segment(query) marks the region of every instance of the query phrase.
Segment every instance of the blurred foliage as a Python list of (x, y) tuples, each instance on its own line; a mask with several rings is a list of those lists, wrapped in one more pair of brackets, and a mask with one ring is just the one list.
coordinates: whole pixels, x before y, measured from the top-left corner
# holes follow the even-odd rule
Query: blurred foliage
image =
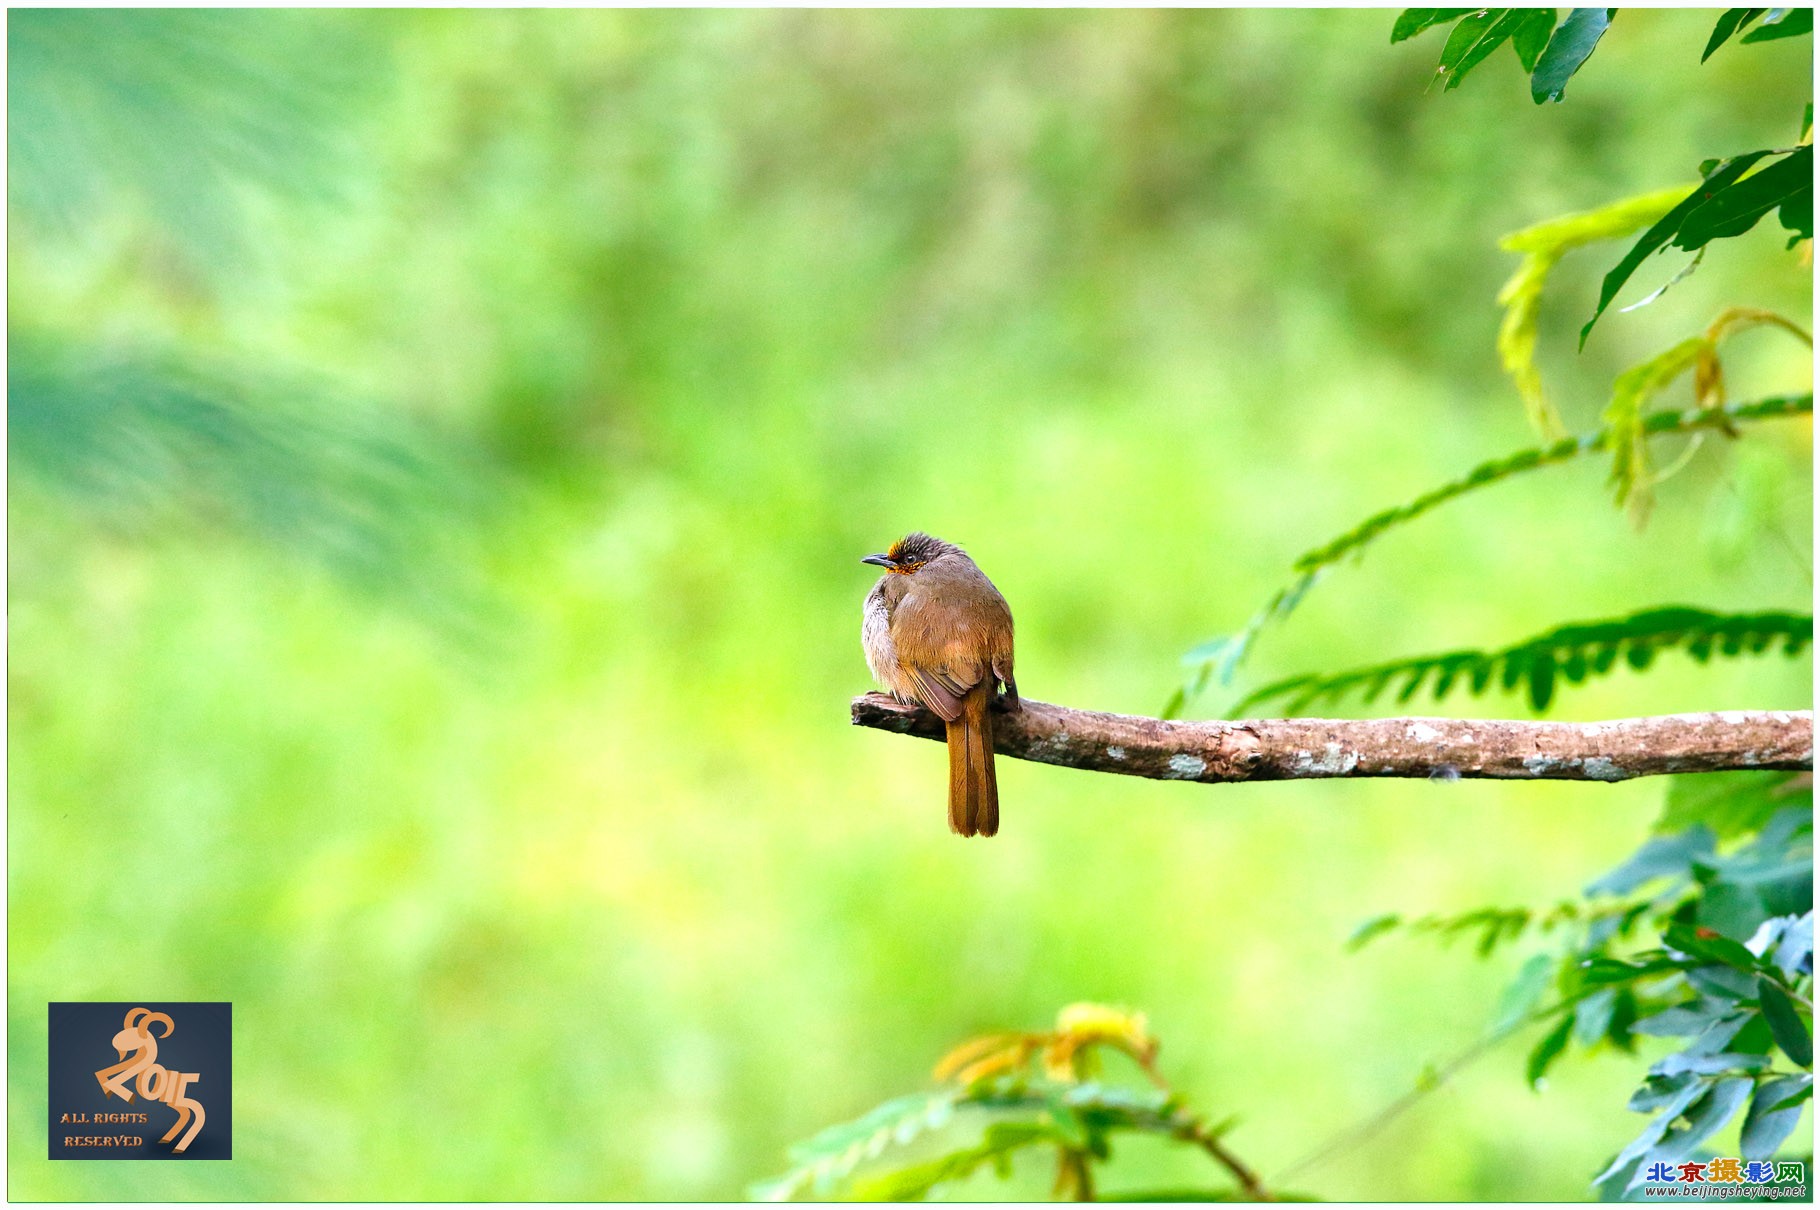
[[(1182, 661), (1193, 670), (1163, 710), (1163, 717), (1174, 717), (1215, 679), (1227, 684), (1263, 629), (1293, 612), (1311, 588), (1347, 556), (1358, 557), (1363, 548), (1387, 531), (1461, 495), (1518, 474), (1618, 446), (1630, 449), (1655, 436), (1716, 428), (1734, 434), (1739, 423), (1789, 415), (1812, 414), (1812, 393), (1796, 397), (1777, 397), (1744, 404), (1717, 403), (1683, 411), (1661, 411), (1624, 418), (1622, 433), (1615, 421), (1598, 432), (1576, 438), (1566, 437), (1547, 447), (1535, 447), (1479, 465), (1465, 475), (1372, 516), (1339, 537), (1300, 556), (1293, 565), (1298, 577), (1277, 591), (1237, 635), (1210, 640), (1187, 652)], [(1233, 708), (1234, 712), (1275, 695), (1283, 681), (1255, 690)], [(1321, 678), (1289, 678), (1298, 684), (1317, 683)]]
[[(1509, 234), (1500, 241), (1501, 249), (1522, 254), (1522, 264), (1501, 290), (1496, 301), (1506, 309), (1498, 337), (1498, 350), (1505, 369), (1512, 377), (1526, 405), (1532, 426), (1542, 435), (1559, 439), (1565, 432), (1558, 412), (1545, 394), (1535, 356), (1543, 290), (1550, 273), (1566, 253), (1589, 243), (1625, 236), (1658, 219), (1686, 194), (1684, 186), (1625, 199), (1592, 211), (1563, 216)], [(1659, 289), (1665, 291), (1674, 280)]]
[(149, 10), (35, 10), (9, 29), (9, 208), (16, 217), (63, 240), (82, 241), (129, 211), (137, 215), (163, 255), (182, 255), (188, 269), (243, 273), (257, 238), (249, 214), (268, 195), (333, 202), (349, 149), (341, 139), (348, 110), (366, 92), (374, 59), (353, 24), (317, 14), (270, 12), (253, 17), (218, 10), (153, 12)]
[(188, 514), (328, 568), (365, 591), (407, 603), (439, 623), (472, 617), (477, 590), (446, 534), (475, 518), (478, 472), (458, 455), (402, 431), (382, 413), (361, 418), (349, 407), (335, 424), (318, 418), (336, 411), (325, 390), (276, 380), (269, 368), (248, 373), (184, 363), (177, 355), (99, 349), (27, 332), (14, 332), (8, 362), (9, 464), (19, 484), (67, 497), (67, 506), (123, 536), (144, 537)]
[[(1349, 949), (1399, 927), (1450, 938), (1476, 931), (1481, 958), (1531, 931), (1566, 934), (1558, 952), (1533, 954), (1503, 994), (1490, 1038), (1450, 1065), (1527, 1026), (1555, 1020), (1527, 1058), (1527, 1083), (1537, 1087), (1570, 1042), (1633, 1051), (1635, 1035), (1694, 1036), (1687, 1048), (1655, 1063), (1628, 1107), (1657, 1116), (1593, 1181), (1604, 1198), (1630, 1195), (1653, 1168), (1683, 1160), (1744, 1110), (1738, 1148), (1746, 1161), (1771, 1158), (1796, 1126), (1812, 1086), (1812, 776), (1708, 777), (1718, 790), (1676, 791), (1665, 814), (1685, 830), (1649, 841), (1623, 866), (1588, 886), (1585, 907), (1566, 900), (1550, 910), (1483, 908), (1405, 923), (1397, 913), (1375, 917), (1355, 929)], [(1753, 308), (1729, 308), (1703, 333), (1620, 373), (1601, 433), (1484, 464), (1474, 473), (1365, 522), (1296, 562), (1300, 578), (1277, 593), (1241, 634), (1202, 645), (1186, 658), (1196, 671), (1164, 712), (1174, 715), (1215, 673), (1228, 682), (1261, 627), (1290, 613), (1325, 571), (1390, 528), (1481, 486), (1602, 447), (1614, 452), (1618, 501), (1642, 521), (1649, 501), (1645, 438), (1702, 425), (1736, 434), (1733, 418), (1811, 413), (1811, 394), (1728, 409), (1717, 346), (1732, 331), (1765, 324), (1784, 328), (1812, 347), (1806, 331), (1782, 315)], [(1368, 703), (1399, 679), (1399, 705), (1428, 685), (1438, 700), (1458, 684), (1474, 694), (1524, 685), (1534, 711), (1548, 709), (1562, 680), (1573, 685), (1611, 672), (1621, 655), (1633, 671), (1649, 671), (1661, 650), (1684, 647), (1697, 661), (1780, 650), (1792, 657), (1812, 647), (1813, 616), (1779, 611), (1736, 615), (1672, 606), (1601, 622), (1568, 624), (1498, 652), (1467, 650), (1274, 681), (1243, 698), (1234, 713), (1281, 698), (1290, 714), (1358, 691)], [(1544, 281), (1566, 250), (1628, 233), (1662, 211), (1670, 198), (1654, 194), (1528, 228), (1503, 242), (1527, 260), (1498, 298), (1507, 310), (1498, 348), (1538, 431), (1558, 437), (1560, 420), (1541, 394), (1534, 334)], [(1603, 34), (1612, 10), (1575, 10), (1552, 40), (1554, 10), (1405, 10), (1392, 41), (1457, 18), (1440, 71), (1449, 90), (1503, 41), (1511, 41), (1525, 70), (1536, 72), (1535, 99), (1556, 98)], [(989, 1162), (1008, 1175), (1011, 1153), (1035, 1142), (1058, 1146), (1056, 1196), (1092, 1200), (1091, 1160), (1109, 1154), (1088, 1135), (1078, 1150), (1048, 1121), (990, 1126), (980, 1142), (887, 1174), (848, 1193), (914, 1199)], [(1723, 192), (1760, 154), (1724, 176), (1709, 168), (1704, 192), (1671, 207), (1606, 282), (1600, 312), (1640, 261), (1671, 235), (1695, 251), (1713, 237), (1742, 235), (1768, 207), (1797, 204), (1780, 180), (1743, 204)], [(925, 1121), (923, 1103), (892, 1101), (858, 1124), (820, 1135), (796, 1153), (797, 1168), (764, 1189), (785, 1198), (806, 1189), (827, 1197), (863, 1158), (881, 1154), (903, 1113)], [(959, 1048), (937, 1071), (985, 1083), (1043, 1056), (1046, 1075), (1074, 1079), (1059, 1035), (991, 1035)], [(1696, 406), (1691, 412), (1643, 414), (1646, 400), (1692, 369)], [(1124, 1047), (1154, 1077), (1153, 1047), (1140, 1028)], [(1720, 857), (1708, 815), (1746, 842)], [(1242, 1196), (1265, 1198), (1263, 1187), (1245, 1179)], [(1799, 790), (1807, 801), (1762, 808)], [(1772, 1043), (1797, 1069), (1775, 1068)], [(1344, 1137), (1316, 1154), (1318, 1162), (1349, 1141)], [(1665, 882), (1666, 888), (1639, 900), (1638, 889)], [(1379, 1117), (1406, 1111), (1407, 1097)], [(1442, 1086), (1438, 1073), (1417, 1094)]]
[[(1653, 1164), (1679, 1164), (1743, 1112), (1737, 1149), (1717, 1152), (1759, 1161), (1772, 1158), (1797, 1125), (1812, 1088), (1813, 876), (1811, 774), (1742, 773), (1674, 777), (1660, 835), (1649, 840), (1621, 866), (1586, 886), (1584, 903), (1566, 901), (1544, 912), (1491, 908), (1406, 922), (1391, 914), (1365, 922), (1354, 934), (1354, 948), (1400, 927), (1446, 938), (1476, 932), (1481, 958), (1530, 934), (1563, 936), (1556, 948), (1537, 951), (1525, 961), (1500, 1000), (1496, 1033), (1553, 1022), (1528, 1055), (1526, 1078), (1537, 1087), (1569, 1046), (1633, 1052), (1641, 1038), (1689, 1038), (1679, 1049), (1653, 1063), (1628, 1108), (1653, 1114), (1650, 1124), (1602, 1168), (1594, 1183), (1604, 1201), (1636, 1194)], [(1719, 836), (1740, 840), (1721, 853)]]
[[(1641, 1197), (1645, 1182), (1686, 1159), (1743, 1112), (1734, 1159), (1768, 1161), (1793, 1132), (1812, 1093), (1813, 870), (1811, 773), (1677, 777), (1656, 835), (1616, 870), (1586, 886), (1584, 907), (1567, 901), (1546, 912), (1488, 907), (1404, 923), (1397, 913), (1374, 917), (1354, 930), (1353, 949), (1400, 926), (1448, 938), (1476, 930), (1481, 958), (1532, 929), (1566, 933), (1564, 945), (1529, 957), (1501, 997), (1493, 1038), (1554, 1019), (1527, 1059), (1526, 1080), (1537, 1087), (1570, 1044), (1633, 1051), (1638, 1037), (1690, 1038), (1683, 1048), (1653, 1063), (1628, 1108), (1654, 1117), (1593, 1179), (1602, 1201)], [(1497, 676), (1506, 689), (1527, 683), (1532, 708), (1544, 710), (1554, 698), (1558, 675), (1573, 683), (1610, 670), (1620, 653), (1641, 672), (1663, 647), (1684, 645), (1695, 658), (1765, 652), (1780, 639), (1790, 655), (1812, 644), (1812, 614), (1717, 615), (1704, 610), (1654, 609), (1612, 622), (1568, 625), (1498, 653), (1471, 651), (1385, 664), (1351, 673), (1295, 677), (1260, 689), (1240, 706), (1288, 695), (1290, 710), (1362, 688), (1368, 699), (1402, 677), (1399, 702), (1413, 696), (1431, 675), (1437, 699), (1462, 676), (1479, 693)], [(1697, 251), (1713, 239), (1740, 236), (1774, 208), (1798, 240), (1812, 239), (1812, 154), (1803, 146), (1755, 175), (1744, 175), (1768, 150), (1702, 165), (1703, 184), (1654, 223), (1603, 283), (1595, 321), (1638, 266), (1666, 243)], [(1755, 308), (1727, 308), (1702, 336), (1685, 340), (1618, 375), (1603, 437), (1614, 453), (1617, 497), (1641, 523), (1649, 503), (1643, 405), (1647, 398), (1691, 369), (1699, 408), (1722, 408), (1726, 398), (1718, 344), (1732, 330), (1772, 324), (1811, 344), (1809, 333), (1785, 316)], [(1509, 308), (1500, 347), (1539, 428), (1552, 427), (1533, 368), (1532, 323), (1543, 280), (1561, 252), (1593, 235), (1621, 233), (1660, 205), (1653, 196), (1533, 228), (1505, 242), (1530, 256), (1501, 299)], [(1703, 60), (1751, 17), (1741, 9), (1721, 17)], [(1438, 10), (1408, 10), (1401, 22), (1419, 24)], [(1692, 269), (1692, 263), (1638, 306), (1654, 301)], [(1463, 76), (1472, 60), (1459, 58), (1452, 68)], [(1735, 842), (1721, 854), (1720, 834)]]
[[(1574, 442), (1567, 439), (1560, 415), (1543, 390), (1536, 352), (1543, 288), (1563, 255), (1577, 248), (1649, 227), (1603, 282), (1597, 307), (1579, 335), (1582, 349), (1593, 325), (1645, 259), (1671, 245), (1695, 252), (1694, 259), (1626, 312), (1648, 306), (1694, 271), (1712, 239), (1742, 236), (1772, 209), (1793, 232), (1788, 247), (1812, 237), (1811, 102), (1803, 119), (1802, 146), (1783, 152), (1763, 150), (1701, 164), (1701, 185), (1660, 190), (1535, 224), (1504, 237), (1500, 246), (1523, 256), (1522, 264), (1497, 296), (1506, 313), (1496, 341), (1505, 370), (1512, 376), (1534, 429), (1555, 446), (1485, 463), (1466, 477), (1373, 517), (1349, 533), (1296, 561), (1297, 578), (1276, 593), (1237, 634), (1205, 641), (1183, 657), (1191, 671), (1162, 713), (1173, 718), (1214, 681), (1229, 686), (1262, 628), (1289, 615), (1338, 557), (1356, 551), (1383, 529), (1508, 474), (1556, 462), (1595, 447), (1612, 452), (1615, 496), (1639, 527), (1646, 523), (1660, 476), (1651, 475), (1646, 439), (1680, 426), (1662, 425), (1664, 414), (1644, 415), (1648, 400), (1692, 370), (1696, 408), (1710, 412), (1726, 405), (1725, 379), (1717, 349), (1726, 335), (1758, 325), (1778, 326), (1812, 347), (1809, 332), (1787, 317), (1761, 308), (1728, 306), (1701, 336), (1689, 338), (1617, 375), (1600, 434)], [(1526, 72), (1532, 72), (1534, 100), (1561, 100), (1566, 82), (1590, 57), (1617, 9), (1574, 9), (1557, 28), (1555, 9), (1408, 9), (1398, 17), (1391, 36), (1393, 44), (1453, 21), (1438, 72), (1448, 90), (1457, 87), (1469, 71), (1508, 41)], [(1701, 61), (1758, 14), (1762, 10), (1730, 10), (1720, 21)], [(1769, 40), (1804, 33), (1800, 22), (1782, 20), (1791, 10), (1773, 10)], [(1770, 154), (1786, 157), (1747, 178), (1747, 171)], [(1532, 681), (1532, 702), (1549, 696)]]
[[(1216, 813), (1195, 792), (1019, 765), (1001, 770), (1008, 827), (988, 850), (954, 844), (939, 822), (940, 755), (845, 727), (844, 700), (866, 680), (856, 638), (861, 554), (914, 527), (966, 542), (1015, 604), (1028, 687), (1045, 699), (1142, 712), (1170, 687), (1161, 656), (1238, 622), (1333, 519), (1529, 442), (1491, 346), (1501, 278), (1485, 236), (1692, 178), (1704, 158), (1782, 144), (1810, 67), (1798, 38), (1697, 56), (1712, 14), (1626, 11), (1563, 107), (1532, 108), (1506, 54), (1482, 60), (1470, 88), (1422, 97), (1428, 66), (1385, 47), (1383, 14), (1339, 11), (18, 11), (9, 20), (12, 417), (9, 631), (9, 1194), (44, 1199), (732, 1198), (796, 1140), (915, 1084), (947, 1043), (1081, 999), (1146, 1005), (1180, 1084), (1246, 1107), (1245, 1150), (1269, 1174), (1469, 1035), (1498, 972), (1384, 950), (1349, 964), (1334, 945), (1363, 905), (1398, 896), (1514, 903), (1601, 866), (1663, 808), (1651, 786), (1234, 786)], [(1632, 611), (1640, 581), (1717, 612), (1810, 611), (1810, 427), (1801, 416), (1698, 447), (1642, 536), (1585, 507), (1600, 473), (1582, 458), (1387, 533), (1346, 594), (1310, 597), (1280, 651), (1253, 655), (1259, 681)], [(43, 1004), (143, 991), (236, 1004), (236, 1160), (224, 1165), (53, 1165), (43, 1159)], [(1322, 1160), (1321, 1192), (1377, 1199), (1575, 1197), (1624, 1126), (1628, 1063), (1556, 1066), (1549, 1098), (1463, 1072), (1447, 1105), (1400, 1116), (1386, 1145)], [(1575, 361), (1560, 356), (1597, 294), (1598, 276), (1566, 256), (1536, 310), (1537, 362), (1567, 432), (1591, 432), (1616, 376), (1694, 331), (1662, 306), (1627, 314)], [(1575, 711), (1810, 705), (1809, 661), (1668, 661), (1581, 687)], [(1811, 305), (1775, 223), (1758, 223), (1670, 295), (1703, 320), (1739, 303), (1799, 318)], [(1795, 342), (1748, 334), (1725, 344), (1729, 399), (1804, 399), (1809, 361)], [(1134, 1190), (1204, 1190), (1208, 1153), (1120, 1126), (1116, 1174)], [(1050, 1193), (1053, 1168), (1023, 1162), (934, 1186), (934, 1198)]]
[[(792, 1150), (793, 1170), (753, 1188), (761, 1200), (785, 1201), (808, 1193), (822, 1199), (840, 1193), (859, 1201), (923, 1200), (945, 1183), (962, 1180), (989, 1164), (1001, 1178), (1010, 1176), (1016, 1155), (1027, 1148), (1054, 1149), (1056, 1168), (1052, 1197), (1061, 1200), (1303, 1200), (1268, 1191), (1221, 1140), (1233, 1123), (1209, 1127), (1172, 1091), (1156, 1066), (1159, 1045), (1142, 1013), (1083, 1002), (1062, 1009), (1053, 1032), (989, 1034), (962, 1044), (937, 1063), (934, 1077), (951, 1085), (937, 1092), (895, 1098), (852, 1123), (829, 1128)], [(1205, 1151), (1234, 1180), (1232, 1186), (1193, 1190), (1171, 1189), (1162, 1199), (1151, 1193), (1110, 1194), (1101, 1187), (1102, 1169), (1112, 1158), (1112, 1135), (1119, 1131), (1150, 1135)], [(977, 1141), (949, 1147), (934, 1157), (860, 1172), (861, 1166), (920, 1140), (926, 1131), (946, 1128), (958, 1108), (982, 1111), (987, 1120)], [(1135, 1063), (1151, 1086), (1132, 1088), (1096, 1080), (1102, 1048), (1122, 1053)]]

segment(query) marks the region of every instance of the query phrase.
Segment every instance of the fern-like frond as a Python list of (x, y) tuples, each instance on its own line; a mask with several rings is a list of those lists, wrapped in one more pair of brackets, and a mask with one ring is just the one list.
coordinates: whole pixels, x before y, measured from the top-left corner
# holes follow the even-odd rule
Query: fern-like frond
[(1637, 919), (1657, 904), (1649, 898), (1593, 906), (1564, 900), (1547, 909), (1483, 907), (1452, 915), (1432, 914), (1408, 920), (1395, 913), (1373, 917), (1356, 928), (1345, 944), (1347, 949), (1355, 952), (1379, 937), (1396, 930), (1433, 936), (1444, 944), (1465, 936), (1473, 936), (1475, 952), (1481, 957), (1488, 957), (1500, 946), (1517, 940), (1530, 932), (1548, 933), (1566, 926), (1588, 926), (1612, 920), (1614, 933), (1627, 936)]
[(792, 1168), (783, 1175), (754, 1185), (750, 1191), (757, 1200), (786, 1201), (807, 1194), (824, 1197), (849, 1178), (862, 1161), (882, 1155), (889, 1147), (908, 1144), (926, 1132), (942, 1128), (951, 1120), (955, 1108), (967, 1096), (962, 1090), (951, 1088), (902, 1096), (881, 1104), (857, 1120), (828, 1128), (790, 1149)]
[[(791, 1149), (792, 1168), (785, 1174), (753, 1186), (749, 1192), (761, 1200), (786, 1201), (802, 1197), (900, 1201), (921, 1200), (943, 1184), (966, 1178), (988, 1163), (1008, 1176), (1013, 1153), (1035, 1146), (1058, 1152), (1058, 1198), (1070, 1187), (1091, 1199), (1087, 1164), (1111, 1156), (1110, 1134), (1120, 1131), (1144, 1133), (1201, 1148), (1224, 1167), (1254, 1200), (1270, 1198), (1254, 1175), (1220, 1141), (1232, 1122), (1208, 1125), (1175, 1094), (1152, 1065), (1158, 1045), (1143, 1013), (1084, 1002), (1062, 1009), (1054, 1032), (994, 1032), (952, 1049), (937, 1069), (952, 1078), (1009, 1055), (1016, 1058), (1017, 1070), (996, 1069), (965, 1084), (892, 1099), (852, 1122), (830, 1128)], [(947, 1148), (933, 1158), (880, 1166), (860, 1175), (859, 1166), (944, 1127), (962, 1109), (978, 1110), (986, 1125), (978, 1140)], [(1150, 1086), (1131, 1088), (1083, 1078), (1082, 1055), (1095, 1047), (1111, 1047), (1129, 1054), (1145, 1070)]]
[(761, 1201), (786, 1201), (805, 1196), (826, 1198), (851, 1181), (859, 1165), (947, 1125), (957, 1109), (966, 1108), (1030, 1116), (989, 1125), (979, 1144), (952, 1151), (935, 1160), (852, 1183), (852, 1192), (863, 1200), (921, 1199), (940, 1183), (963, 1178), (988, 1162), (1002, 1165), (1013, 1151), (1039, 1142), (1095, 1151), (1108, 1130), (1131, 1130), (1179, 1138), (1196, 1132), (1200, 1120), (1182, 1108), (1174, 1096), (1162, 1089), (1126, 1089), (1098, 1083), (1008, 1076), (979, 1082), (966, 1089), (953, 1088), (904, 1096), (884, 1103), (857, 1120), (825, 1130), (791, 1150), (791, 1171), (753, 1186), (750, 1193)]
[(1326, 573), (1346, 557), (1358, 555), (1378, 537), (1462, 495), (1536, 469), (1558, 464), (1609, 448), (1614, 441), (1639, 441), (1659, 436), (1713, 429), (1730, 431), (1740, 424), (1812, 412), (1812, 394), (1804, 393), (1714, 407), (1655, 411), (1635, 422), (1525, 450), (1480, 464), (1467, 474), (1375, 515), (1329, 542), (1306, 552), (1293, 563), (1295, 577), (1272, 597), (1237, 634), (1219, 637), (1197, 646), (1182, 658), (1191, 671), (1162, 714), (1173, 718), (1213, 680), (1229, 685), (1262, 629), (1287, 617)]
[(1160, 1088), (1127, 1088), (1094, 1082), (1081, 1083), (1043, 1079), (1006, 1079), (977, 1086), (969, 1092), (969, 1103), (988, 1110), (1042, 1110), (1067, 1134), (1078, 1134), (1076, 1141), (1086, 1143), (1085, 1130), (1123, 1129), (1170, 1135), (1193, 1131), (1200, 1123), (1197, 1117), (1185, 1109), (1175, 1095)]
[(1645, 671), (1662, 651), (1682, 650), (1702, 663), (1715, 654), (1730, 657), (1763, 654), (1778, 646), (1784, 655), (1796, 656), (1812, 642), (1813, 616), (1781, 612), (1721, 614), (1685, 606), (1647, 610), (1621, 619), (1565, 625), (1498, 651), (1468, 650), (1408, 658), (1331, 675), (1306, 675), (1280, 680), (1252, 692), (1233, 708), (1236, 716), (1264, 702), (1281, 701), (1287, 713), (1296, 715), (1315, 703), (1356, 695), (1369, 703), (1395, 684), (1399, 703), (1408, 701), (1425, 688), (1438, 702), (1458, 687), (1478, 696), (1496, 686), (1509, 691), (1525, 685), (1530, 703), (1538, 713), (1550, 705), (1562, 680), (1573, 685), (1610, 672), (1621, 657), (1633, 669)]
[(978, 1145), (949, 1153), (927, 1162), (893, 1170), (854, 1181), (851, 1191), (852, 1200), (895, 1202), (923, 1200), (943, 1184), (967, 1178), (990, 1162), (1002, 1177), (1010, 1176), (1012, 1154), (1031, 1145), (1063, 1143), (1066, 1139), (1048, 1122), (1013, 1120), (993, 1123), (986, 1128)]

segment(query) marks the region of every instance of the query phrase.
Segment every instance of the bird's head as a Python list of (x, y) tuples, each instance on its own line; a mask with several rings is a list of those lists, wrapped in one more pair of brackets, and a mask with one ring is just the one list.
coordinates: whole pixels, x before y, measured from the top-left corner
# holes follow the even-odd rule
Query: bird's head
[(942, 555), (960, 549), (922, 532), (914, 532), (897, 541), (886, 553), (869, 555), (863, 558), (861, 562), (882, 567), (891, 573), (912, 574)]

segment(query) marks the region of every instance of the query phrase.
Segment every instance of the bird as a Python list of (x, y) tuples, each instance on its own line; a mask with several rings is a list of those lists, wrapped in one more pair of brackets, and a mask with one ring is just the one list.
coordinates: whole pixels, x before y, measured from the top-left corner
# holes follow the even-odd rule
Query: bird
[(951, 830), (965, 837), (996, 835), (999, 821), (991, 709), (1020, 710), (1021, 705), (1013, 673), (1013, 619), (1005, 598), (961, 547), (918, 531), (899, 539), (886, 553), (867, 555), (860, 561), (886, 569), (865, 599), (861, 637), (867, 663), (876, 681), (900, 701), (925, 707), (944, 720), (949, 761), (949, 822)]

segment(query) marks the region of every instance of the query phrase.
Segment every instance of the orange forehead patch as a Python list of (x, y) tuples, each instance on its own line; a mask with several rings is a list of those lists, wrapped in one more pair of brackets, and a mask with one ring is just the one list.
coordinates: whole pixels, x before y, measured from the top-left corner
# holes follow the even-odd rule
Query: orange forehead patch
[(905, 566), (896, 566), (887, 570), (899, 574), (909, 574), (921, 566), (927, 560), (911, 555), (907, 555), (905, 551), (905, 540), (901, 539), (892, 545), (886, 556), (894, 562), (902, 561)]

